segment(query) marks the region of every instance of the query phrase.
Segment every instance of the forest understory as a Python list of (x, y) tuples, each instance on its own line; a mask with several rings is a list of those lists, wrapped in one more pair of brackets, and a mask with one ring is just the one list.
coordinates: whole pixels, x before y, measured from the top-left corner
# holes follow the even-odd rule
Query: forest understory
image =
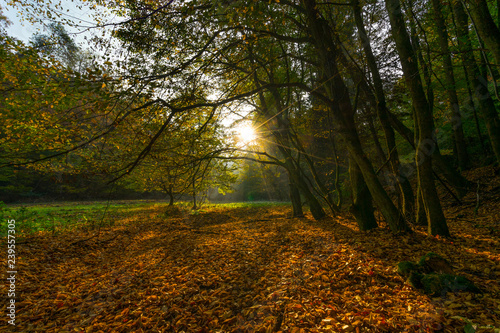
[[(392, 235), (385, 226), (366, 233), (358, 231), (353, 219), (346, 217), (316, 221), (309, 214), (304, 218), (291, 218), (289, 206), (271, 206), (259, 208), (210, 208), (195, 214), (180, 210), (168, 210), (150, 207), (131, 217), (116, 221), (114, 226), (106, 229), (73, 231), (60, 234), (40, 233), (27, 239), (17, 247), (19, 259), (17, 289), (18, 293), (15, 331), (22, 332), (381, 332), (465, 332), (497, 332), (500, 327), (500, 249), (498, 238), (500, 217), (500, 177), (490, 167), (472, 170), (466, 175), (475, 185), (479, 181), (480, 206), (475, 215), (476, 191), (471, 191), (459, 206), (450, 198), (444, 200), (445, 212), (453, 238), (449, 239), (428, 236), (423, 229), (408, 235)], [(428, 296), (410, 286), (397, 272), (396, 265), (401, 261), (416, 261), (428, 252), (433, 252), (449, 260), (455, 272), (470, 279), (483, 293), (449, 292), (436, 297)], [(6, 332), (12, 329), (3, 315), (0, 324), (0, 331)], [(4, 284), (1, 293), (6, 294)]]

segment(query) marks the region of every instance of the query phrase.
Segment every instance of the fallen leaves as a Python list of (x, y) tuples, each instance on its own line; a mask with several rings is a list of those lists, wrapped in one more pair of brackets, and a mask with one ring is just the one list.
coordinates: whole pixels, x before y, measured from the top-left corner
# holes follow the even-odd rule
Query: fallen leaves
[[(498, 284), (500, 260), (498, 247), (478, 250), (468, 239), (467, 229), (451, 224), (452, 231), (461, 235), (452, 241), (432, 238), (418, 232), (412, 236), (392, 236), (385, 230), (376, 230), (369, 233), (358, 232), (353, 222), (347, 219), (315, 221), (311, 219), (288, 219), (289, 207), (280, 207), (254, 209), (222, 209), (196, 215), (187, 214), (165, 218), (159, 208), (140, 210), (133, 220), (123, 221), (93, 237), (86, 234), (41, 235), (33, 238), (21, 248), (20, 284), (21, 296), (18, 302), (17, 322), (19, 331), (72, 332), (249, 332), (426, 332), (443, 329), (447, 332), (462, 332), (467, 320), (485, 327), (500, 322), (500, 306)], [(457, 272), (466, 275), (487, 292), (483, 295), (464, 293), (449, 293), (439, 298), (430, 298), (413, 289), (397, 274), (395, 264), (402, 260), (413, 260), (430, 251), (439, 253), (451, 261)], [(476, 233), (482, 243), (494, 241), (485, 233)], [(2, 319), (0, 330), (6, 329), (6, 320)], [(75, 239), (86, 239), (76, 244)]]

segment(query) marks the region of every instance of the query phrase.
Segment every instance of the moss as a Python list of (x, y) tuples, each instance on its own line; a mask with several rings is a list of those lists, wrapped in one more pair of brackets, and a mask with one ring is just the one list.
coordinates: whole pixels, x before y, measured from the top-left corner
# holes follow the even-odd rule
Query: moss
[(479, 288), (475, 286), (473, 282), (462, 276), (443, 274), (443, 282), (446, 287), (451, 291), (466, 291), (476, 293), (482, 293), (482, 292)]
[(418, 268), (416, 264), (412, 262), (407, 261), (403, 261), (403, 262), (398, 263), (397, 268), (398, 273), (405, 278), (408, 278), (412, 272), (417, 270)]
[(471, 281), (466, 278), (462, 276), (453, 275), (447, 274), (440, 274), (433, 273), (429, 274), (424, 274), (421, 280), (424, 292), (429, 295), (434, 296), (439, 296), (443, 295), (447, 292), (469, 291), (470, 292), (481, 293), (481, 290), (474, 285)]
[(425, 291), (424, 293), (435, 297), (443, 295), (447, 292), (452, 292), (465, 291), (477, 293), (483, 292), (478, 288), (469, 280), (462, 276), (455, 275), (449, 262), (438, 254), (430, 252), (420, 258), (418, 265), (412, 262), (406, 261), (398, 263), (397, 268), (399, 274), (407, 279), (407, 282), (414, 288)]
[(414, 288), (417, 289), (423, 289), (422, 279), (424, 275), (416, 271), (412, 271), (409, 275), (407, 282)]
[(430, 252), (420, 258), (418, 265), (424, 273), (432, 273), (436, 272), (438, 273), (453, 274), (453, 269), (450, 263), (446, 259), (435, 253)]
[(445, 294), (447, 291), (447, 289), (443, 283), (441, 276), (442, 275), (432, 273), (430, 274), (426, 274), (422, 277), (421, 281), (423, 288), (422, 288), (426, 294), (436, 297)]

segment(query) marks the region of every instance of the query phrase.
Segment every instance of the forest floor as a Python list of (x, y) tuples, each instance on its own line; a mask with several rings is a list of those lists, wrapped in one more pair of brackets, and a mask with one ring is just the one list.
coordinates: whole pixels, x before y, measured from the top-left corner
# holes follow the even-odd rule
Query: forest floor
[[(82, 229), (58, 233), (42, 232), (25, 239), (16, 246), (18, 259), (16, 287), (16, 328), (7, 324), (6, 307), (6, 284), (1, 289), (3, 314), (0, 315), (0, 331), (35, 332), (370, 332), (463, 332), (469, 322), (466, 332), (494, 332), (500, 328), (500, 248), (498, 239), (500, 218), (500, 180), (489, 167), (469, 172), (469, 180), (480, 182), (480, 196), (482, 203), (475, 217), (476, 193), (471, 191), (460, 207), (445, 199), (446, 213), (453, 238), (445, 239), (428, 236), (421, 229), (410, 235), (392, 235), (385, 227), (366, 233), (358, 231), (353, 220), (347, 217), (314, 221), (310, 215), (300, 219), (290, 218), (290, 207), (285, 205), (265, 206), (217, 206), (194, 213), (172, 210), (165, 214), (165, 207), (151, 205), (125, 217), (117, 217), (113, 226), (91, 230)], [(397, 273), (396, 264), (404, 260), (416, 261), (431, 250), (449, 260), (457, 273), (471, 279), (485, 293), (449, 292), (438, 297), (430, 297), (411, 287)]]

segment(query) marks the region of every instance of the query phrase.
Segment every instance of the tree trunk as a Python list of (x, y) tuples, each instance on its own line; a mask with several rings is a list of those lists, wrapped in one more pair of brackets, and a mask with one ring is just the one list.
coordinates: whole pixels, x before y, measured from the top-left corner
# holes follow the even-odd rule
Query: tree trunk
[(472, 83), (468, 76), (467, 69), (463, 60), (462, 61), (462, 65), (463, 71), (465, 75), (466, 87), (467, 85), (468, 100), (467, 105), (469, 110), (472, 110), (475, 123), (475, 127), (476, 131), (481, 147), (483, 154), (488, 155), (490, 154), (491, 150), (486, 147), (484, 142), (485, 142), (480, 126), (480, 122), (478, 116), (477, 109), (474, 103), (474, 97), (472, 91)]
[(304, 217), (303, 211), (302, 208), (302, 203), (299, 190), (295, 184), (294, 183), (289, 173), (289, 182), (290, 194), (290, 198), (292, 205), (293, 213), (293, 217)]
[[(262, 114), (269, 118), (273, 118), (276, 120), (275, 125), (266, 121), (266, 125), (278, 143), (277, 148), (283, 156), (285, 160), (284, 166), (287, 170), (292, 183), (302, 194), (309, 205), (311, 213), (315, 219), (323, 219), (326, 215), (320, 203), (311, 191), (302, 174), (301, 166), (294, 161), (291, 149), (291, 140), (290, 125), (286, 115), (286, 109), (282, 105), (282, 100), (280, 95), (276, 88), (269, 88), (274, 100), (273, 106), (276, 110), (276, 114), (271, 114), (270, 109), (267, 105), (266, 100), (262, 91), (258, 92), (261, 105), (261, 110)], [(260, 87), (260, 81), (257, 76), (257, 72), (254, 72), (254, 84)], [(254, 60), (251, 48), (248, 53), (252, 62)], [(271, 74), (269, 76), (270, 83), (274, 80)]]
[[(432, 153), (433, 164), (436, 170), (444, 176), (448, 182), (458, 193), (459, 197), (463, 197), (467, 192), (468, 183), (466, 179), (450, 165), (446, 162), (440, 153), (439, 149), (434, 149)], [(402, 137), (415, 149), (416, 149), (415, 141), (418, 141), (416, 134), (402, 123), (396, 116), (389, 112), (389, 116), (391, 124)]]
[(498, 67), (500, 64), (500, 29), (496, 25), (489, 11), (487, 1), (485, 0), (467, 0), (466, 3), (471, 17), (479, 35), (486, 45), (486, 46), (492, 54)]
[(469, 80), (472, 84), (478, 104), (479, 111), (485, 123), (492, 148), (498, 162), (500, 163), (500, 120), (488, 88), (486, 79), (481, 74), (479, 68), (472, 54), (472, 44), (469, 38), (468, 23), (468, 18), (461, 2), (458, 1), (454, 3), (453, 10), (455, 15), (457, 31), (457, 37), (461, 58), (465, 66)]
[(170, 184), (168, 189), (169, 201), (169, 206), (173, 206), (174, 202), (173, 186), (171, 185)]
[(375, 148), (377, 158), (381, 161), (379, 162), (384, 164), (387, 159), (379, 139), (377, 131), (374, 123), (373, 118), (371, 115), (367, 115), (364, 118), (367, 124), (369, 130), (372, 137)]
[(374, 214), (374, 208), (372, 204), (372, 198), (364, 180), (362, 173), (356, 163), (351, 159), (349, 159), (349, 171), (352, 193), (352, 206), (350, 207), (350, 211), (354, 216), (360, 230), (365, 231), (376, 228), (378, 226)]
[(395, 133), (390, 123), (383, 85), (379, 70), (371, 46), (370, 40), (364, 26), (359, 0), (353, 0), (354, 16), (358, 32), (367, 60), (368, 66), (372, 75), (374, 88), (377, 101), (377, 106), (376, 108), (378, 117), (385, 135), (387, 150), (390, 162), (390, 168), (392, 172), (391, 178), (396, 182), (400, 201), (400, 207), (402, 208), (403, 214), (407, 217), (413, 216), (414, 212), (414, 199), (413, 190), (406, 176), (400, 172), (400, 164), (398, 151), (396, 146)]
[(427, 220), (426, 216), (422, 197), (422, 194), (419, 187), (417, 190), (417, 199), (416, 204), (417, 202), (416, 211), (416, 216), (415, 223), (418, 225), (423, 226), (427, 226)]
[[(334, 185), (335, 191), (337, 194), (337, 202), (335, 203), (339, 210), (339, 212), (342, 208), (343, 200), (342, 192), (340, 186), (340, 174), (339, 157), (337, 151), (337, 144), (332, 132), (332, 128), (329, 131), (329, 138), (331, 143), (332, 149), (332, 153), (334, 154), (335, 158), (335, 174)], [(331, 124), (330, 118), (330, 114), (328, 118), (330, 123)]]
[(194, 210), (198, 209), (197, 204), (196, 190), (195, 185), (195, 180), (193, 176), (192, 185), (192, 189), (193, 205), (192, 209)]
[(336, 62), (338, 50), (338, 47), (333, 41), (332, 31), (327, 22), (321, 17), (317, 11), (315, 0), (302, 0), (305, 10), (310, 31), (324, 77), (327, 80), (324, 85), (328, 96), (331, 100), (330, 104), (332, 119), (352, 159), (354, 159), (360, 169), (367, 186), (373, 198), (389, 226), (393, 232), (405, 232), (411, 230), (381, 184), (377, 177), (369, 160), (363, 151), (361, 143), (355, 127), (353, 111), (349, 96), (349, 92), (341, 76)]
[(448, 34), (442, 12), (441, 0), (432, 0), (434, 21), (437, 31), (439, 45), (443, 58), (445, 77), (446, 90), (447, 92), (449, 105), (451, 112), (451, 122), (453, 133), (456, 157), (461, 170), (467, 169), (469, 162), (463, 130), (462, 121), (456, 88), (451, 57), (448, 45)]
[(428, 232), (433, 235), (449, 236), (449, 232), (434, 182), (431, 158), (432, 152), (436, 150), (437, 144), (433, 135), (433, 120), (431, 111), (424, 92), (417, 63), (407, 31), (406, 26), (401, 10), (401, 6), (399, 0), (385, 0), (386, 6), (390, 21), (392, 33), (401, 62), (406, 83), (413, 102), (416, 122), (415, 124), (418, 129), (418, 139), (416, 152), (417, 174), (428, 225)]
[(434, 102), (434, 92), (432, 83), (431, 70), (431, 61), (429, 57), (430, 52), (428, 44), (426, 42), (427, 48), (427, 52), (428, 64), (425, 60), (423, 54), (419, 36), (417, 32), (417, 23), (415, 20), (413, 9), (413, 0), (410, 0), (409, 3), (407, 15), (409, 19), (410, 28), (411, 36), (411, 43), (413, 51), (422, 69), (423, 77), (425, 81), (427, 101), (432, 114)]
[(293, 166), (289, 166), (289, 171), (292, 178), (292, 184), (293, 182), (304, 196), (309, 206), (312, 216), (317, 220), (324, 218), (326, 215), (323, 208), (318, 200), (310, 190), (309, 187), (298, 170)]

